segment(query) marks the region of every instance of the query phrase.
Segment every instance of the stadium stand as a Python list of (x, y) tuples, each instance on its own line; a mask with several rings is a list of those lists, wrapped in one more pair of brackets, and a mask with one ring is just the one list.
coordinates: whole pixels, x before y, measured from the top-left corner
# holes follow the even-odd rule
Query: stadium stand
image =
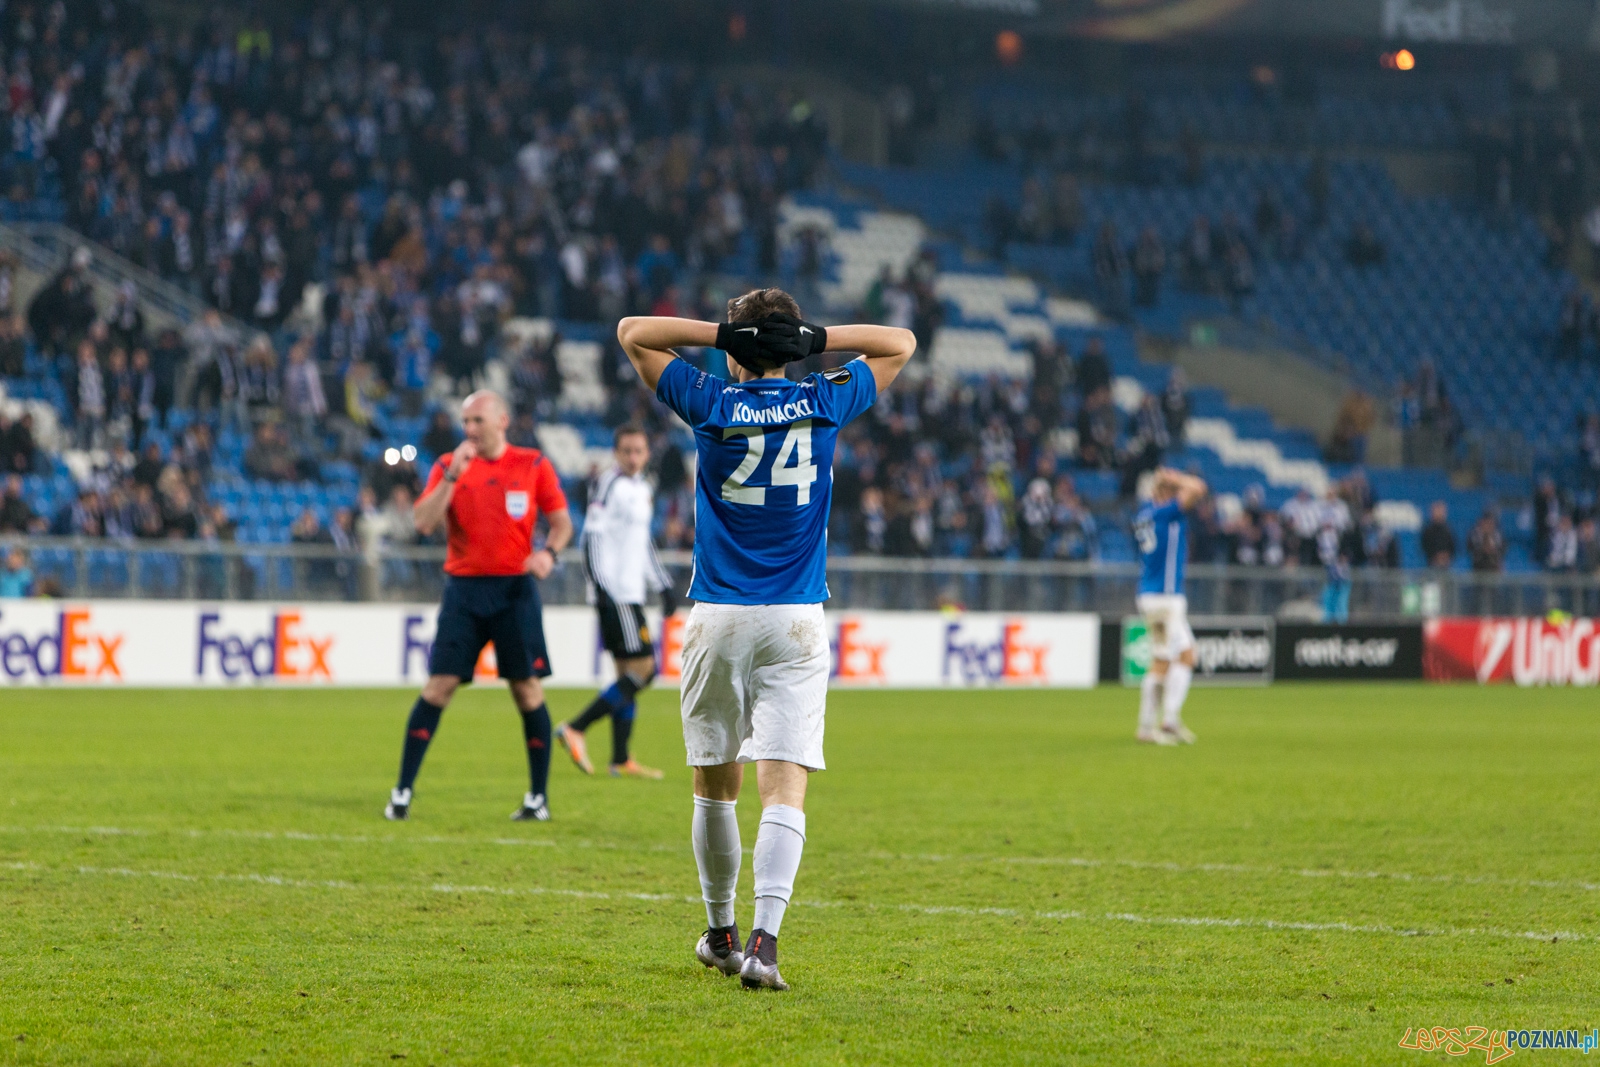
[[(1439, 368), (1466, 424), (1505, 430), (1533, 428), (1531, 443), (1548, 456), (1575, 446), (1579, 422), (1600, 396), (1600, 376), (1591, 364), (1559, 364), (1552, 334), (1563, 296), (1575, 283), (1567, 273), (1545, 266), (1545, 239), (1534, 220), (1524, 215), (1503, 231), (1441, 199), (1401, 196), (1379, 163), (1335, 162), (1327, 224), (1302, 238), (1287, 255), (1252, 223), (1264, 198), (1300, 218), (1310, 217), (1307, 164), (1288, 159), (1213, 159), (1203, 185), (1192, 187), (1083, 186), (1087, 234), (1108, 223), (1118, 235), (1136, 235), (1150, 226), (1177, 262), (1199, 218), (1255, 250), (1248, 309), (1327, 353), (1337, 353), (1355, 374), (1380, 386), (1415, 376), (1425, 359), (1452, 356)], [(1020, 181), (1013, 168), (977, 165), (943, 172), (889, 172), (846, 166), (844, 178), (977, 243), (985, 227), (981, 206), (991, 197), (1020, 198)], [(1007, 263), (1043, 275), (1059, 286), (1093, 291), (1096, 281), (1092, 241), (1069, 245), (1008, 244)], [(1224, 309), (1222, 300), (1198, 301), (1183, 293), (1163, 293), (1160, 305), (1135, 312), (1142, 327), (1176, 333), (1196, 311)], [(1349, 238), (1364, 224), (1380, 237), (1386, 261), (1364, 268), (1349, 262)], [(1176, 280), (1185, 268), (1175, 261), (1169, 275)]]
[(1386, 85), (1386, 92), (1374, 93), (1374, 79), (1314, 70), (1290, 74), (1302, 83), (1286, 86), (1276, 69), (1258, 66), (1247, 72), (1168, 63), (1135, 66), (1125, 80), (1138, 88), (1120, 92), (1083, 92), (1049, 82), (1047, 75), (981, 82), (969, 90), (973, 109), (980, 115), (979, 146), (988, 157), (1003, 153), (1006, 138), (1034, 157), (1050, 154), (1055, 145), (1089, 130), (1102, 145), (1117, 145), (1131, 127), (1151, 143), (1173, 143), (1200, 136), (1213, 145), (1279, 147), (1317, 145), (1332, 149), (1404, 147), (1411, 150), (1454, 146), (1466, 136), (1461, 113), (1488, 120), (1509, 112), (1509, 89), (1503, 78), (1483, 76), (1421, 87)]
[[(356, 7), (279, 31), (223, 13), (190, 40), (174, 43), (138, 20), (108, 28), (73, 10), (83, 53), (68, 56), (6, 24), (8, 52), (33, 72), (11, 98), (10, 188), (0, 281), (10, 318), (0, 329), (0, 438), (11, 473), (0, 528), (90, 536), (400, 545), (414, 542), (408, 509), (431, 459), (455, 445), (451, 405), (475, 384), (504, 390), (519, 410), (512, 439), (546, 448), (579, 506), (614, 425), (633, 418), (654, 435), (662, 545), (682, 548), (694, 535), (687, 437), (631, 378), (611, 333), (617, 316), (642, 312), (720, 317), (720, 299), (753, 282), (778, 279), (832, 320), (859, 315), (917, 331), (925, 376), (844, 438), (832, 549), (841, 553), (1130, 560), (1126, 519), (1140, 474), (1165, 461), (1201, 472), (1215, 489), (1194, 550), (1206, 562), (1306, 563), (1320, 523), (1343, 526), (1359, 561), (1421, 568), (1433, 504), (1459, 546), (1489, 509), (1505, 541), (1495, 565), (1527, 570), (1549, 563), (1553, 528), (1589, 518), (1600, 447), (1600, 375), (1557, 330), (1565, 314), (1589, 314), (1526, 204), (1501, 196), (1492, 211), (1401, 193), (1380, 163), (1327, 149), (1466, 147), (1494, 172), (1498, 142), (1483, 131), (1507, 110), (1507, 86), (1494, 79), (1390, 99), (1326, 74), (1307, 106), (1269, 80), (1219, 81), (1204, 70), (1144, 71), (1140, 93), (1091, 95), (1015, 81), (978, 86), (975, 151), (913, 167), (872, 166), (826, 155), (826, 132), (805, 98), (723, 81), (688, 64), (567, 47), (519, 32), (451, 34), (424, 49)], [(1230, 315), (1261, 322), (1445, 440), (1445, 462), (1488, 433), (1520, 434), (1561, 497), (1553, 510), (1526, 506), (1526, 470), (1458, 489), (1440, 466), (1365, 467), (1359, 449), (1332, 456), (1314, 438), (1140, 357), (1142, 335), (1182, 338), (1196, 319)], [(127, 566), (111, 551), (90, 566)], [(715, 369), (719, 354), (685, 353)]]
[[(928, 354), (933, 380), (902, 418), (916, 418), (915, 406), (928, 406), (928, 394), (964, 383), (968, 390), (992, 390), (1039, 380), (1040, 348), (1081, 354), (1094, 343), (1109, 363), (1109, 396), (1120, 415), (1114, 419), (1115, 455), (1140, 456), (1138, 414), (1147, 395), (1161, 404), (1172, 382), (1172, 369), (1140, 360), (1131, 329), (1102, 321), (1084, 302), (1047, 297), (1032, 280), (964, 264), (960, 270), (935, 272), (929, 289), (941, 306)], [(1161, 420), (1165, 460), (1200, 471), (1219, 493), (1218, 505), (1227, 521), (1237, 521), (1248, 495), (1253, 509), (1278, 510), (1303, 490), (1321, 501), (1348, 470), (1330, 473), (1308, 433), (1277, 429), (1266, 412), (1233, 406), (1218, 389), (1187, 388), (1162, 411), (1182, 406), (1182, 415)], [(831, 236), (834, 255), (824, 292), (848, 306), (883, 301), (863, 279), (882, 281), (882, 264), (889, 264), (891, 276), (908, 272), (926, 240), (916, 219), (873, 211), (827, 196), (807, 194), (785, 212), (784, 228), (814, 227)], [(1128, 462), (1082, 463), (1078, 430), (1066, 429), (1052, 435), (1049, 480), (1069, 474), (1076, 494), (1114, 522), (1131, 486)], [(1403, 559), (1422, 564), (1415, 537), (1422, 525), (1421, 510), (1408, 498), (1388, 501), (1368, 516), (1370, 536), (1398, 535)], [(1131, 559), (1131, 542), (1114, 525), (1098, 543), (1095, 555), (1111, 560)], [(1034, 470), (1008, 461), (999, 465), (1029, 475), (1011, 480), (1004, 490), (1014, 502), (1025, 498)], [(1085, 388), (1065, 393), (1065, 421), (1077, 422)], [(1413, 483), (1407, 488), (1453, 496), (1443, 476), (1435, 475), (1427, 484)], [(1288, 551), (1293, 555), (1299, 539), (1290, 533)], [(921, 488), (910, 487), (901, 494), (914, 498)], [(897, 241), (871, 235), (907, 234)], [(1397, 481), (1378, 475), (1392, 491)], [(958, 249), (946, 257), (961, 263)]]

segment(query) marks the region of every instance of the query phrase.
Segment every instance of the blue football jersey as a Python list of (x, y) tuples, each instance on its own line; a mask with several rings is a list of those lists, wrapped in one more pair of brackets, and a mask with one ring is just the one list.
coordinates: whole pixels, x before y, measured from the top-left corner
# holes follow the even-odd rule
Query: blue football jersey
[(1184, 594), (1185, 573), (1188, 550), (1187, 538), (1188, 524), (1187, 516), (1175, 499), (1162, 504), (1145, 503), (1136, 514), (1133, 525), (1134, 536), (1141, 556), (1142, 566), (1138, 594)]
[(678, 359), (669, 364), (658, 381), (657, 396), (693, 428), (697, 451), (694, 571), (689, 596), (696, 601), (741, 605), (819, 603), (829, 598), (825, 575), (827, 530), (831, 501), (833, 460), (838, 430), (873, 405), (877, 394), (875, 379), (863, 360), (795, 382), (776, 377), (735, 384)]

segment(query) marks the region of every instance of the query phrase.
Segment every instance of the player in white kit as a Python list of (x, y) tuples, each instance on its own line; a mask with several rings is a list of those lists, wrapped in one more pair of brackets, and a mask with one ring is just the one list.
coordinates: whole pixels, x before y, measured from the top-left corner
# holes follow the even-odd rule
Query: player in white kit
[(656, 554), (650, 533), (654, 510), (653, 491), (645, 472), (649, 459), (648, 437), (640, 426), (628, 423), (614, 431), (615, 465), (603, 473), (592, 488), (581, 539), (591, 602), (597, 606), (601, 644), (614, 659), (617, 681), (601, 692), (580, 716), (555, 728), (554, 735), (583, 773), (593, 774), (583, 731), (601, 718), (612, 719), (612, 754), (609, 767), (611, 775), (661, 779), (662, 772), (634, 761), (629, 746), (636, 710), (636, 694), (649, 686), (656, 674), (655, 650), (643, 610), (649, 596), (660, 593), (665, 618), (675, 613), (677, 607), (671, 579)]
[[(619, 323), (618, 338), (641, 377), (694, 431), (697, 445), (695, 571), (689, 595), (694, 601), (682, 653), (682, 714), (688, 761), (695, 769), (692, 839), (709, 923), (695, 954), (705, 966), (740, 976), (746, 988), (788, 989), (777, 968), (776, 943), (807, 835), (803, 808), (808, 772), (823, 769), (823, 731), (830, 653), (824, 622), (826, 535), (831, 499), (834, 448), (839, 428), (871, 407), (915, 352), (915, 338), (908, 330), (867, 325), (827, 328), (804, 322), (793, 298), (780, 290), (766, 288), (729, 301), (727, 324), (660, 318), (628, 318)], [(741, 952), (733, 906), (742, 853), (735, 808), (747, 762), (756, 762), (762, 817), (753, 855), (756, 902), (754, 929)], [(825, 351), (859, 352), (864, 358), (794, 382), (784, 376), (784, 364)], [(700, 370), (673, 354), (677, 347), (717, 347), (727, 353), (730, 381)]]

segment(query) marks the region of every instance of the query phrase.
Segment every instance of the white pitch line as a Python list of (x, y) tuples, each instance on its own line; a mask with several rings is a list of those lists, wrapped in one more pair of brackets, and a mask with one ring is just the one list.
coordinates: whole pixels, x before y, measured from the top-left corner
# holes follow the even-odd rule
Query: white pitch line
[[(347, 835), (293, 831), (255, 831), (228, 829), (187, 829), (153, 830), (98, 826), (75, 827), (69, 826), (38, 826), (34, 827), (0, 826), (0, 833), (43, 833), (73, 835), (153, 837), (157, 836), (222, 837), (255, 840), (274, 840), (368, 844), (373, 843), (404, 843), (411, 841), (422, 843), (448, 843), (465, 839), (436, 835), (411, 838), (392, 835)], [(538, 847), (555, 847), (555, 842), (537, 839), (511, 838), (474, 839), (498, 845), (526, 845)]]
[(51, 868), (36, 863), (18, 862), (0, 863), (0, 869), (52, 873), (75, 873), (79, 874), (147, 878), (195, 883), (209, 881), (236, 882), (296, 888), (321, 888), (351, 890), (363, 888), (360, 884), (339, 880), (307, 880), (275, 875), (253, 874), (215, 874), (206, 876), (159, 870), (141, 870), (123, 867), (114, 868), (80, 865), (70, 868)]
[[(1039, 857), (966, 854), (896, 853), (873, 851), (859, 854), (869, 859), (933, 863), (1010, 864), (1022, 866), (1059, 866), (1090, 869), (1116, 867), (1184, 874), (1235, 874), (1391, 881), (1424, 884), (1482, 885), (1600, 892), (1600, 883), (1581, 881), (1512, 879), (1489, 875), (1428, 874), (1218, 863), (1181, 864), (1176, 862), (1076, 857)], [(364, 844), (443, 844), (517, 846), (590, 849), (686, 854), (687, 847), (662, 845), (629, 845), (616, 842), (560, 841), (534, 838), (323, 834), (295, 831), (254, 831), (227, 829), (187, 829), (155, 830), (108, 827), (34, 826), (0, 826), (0, 833), (43, 833), (73, 835), (153, 837), (157, 836), (218, 837), (254, 840)], [(812, 851), (847, 859), (852, 853)]]
[(443, 835), (350, 835), (293, 831), (255, 831), (231, 829), (146, 829), (93, 826), (80, 827), (53, 825), (29, 827), (0, 825), (0, 833), (146, 837), (173, 836), (195, 838), (217, 837), (247, 840), (344, 843), (353, 844), (454, 844), (539, 847), (544, 848), (566, 847), (584, 849), (686, 853), (688, 848), (659, 845), (634, 845), (617, 842), (597, 842), (577, 839), (560, 842), (538, 838), (449, 836)]
[(1510, 879), (1487, 875), (1483, 876), (1285, 867), (1221, 863), (1180, 864), (1175, 862), (1073, 857), (1017, 857), (982, 855), (897, 854), (879, 851), (866, 854), (869, 858), (907, 862), (992, 863), (1037, 866), (1065, 866), (1091, 869), (1113, 867), (1187, 874), (1211, 873), (1282, 875), (1309, 878), (1331, 878), (1361, 880), (1383, 880), (1435, 884), (1490, 885), (1536, 888), (1600, 891), (1600, 883), (1577, 881)]
[[(1124, 923), (1229, 929), (1350, 933), (1411, 937), (1481, 937), (1552, 942), (1596, 940), (1595, 935), (1564, 931), (1522, 931), (1475, 927), (1411, 928), (1389, 925), (1250, 918), (1151, 916), (1125, 912), (1094, 913), (1074, 910), (1040, 910), (952, 905), (888, 904), (856, 901), (798, 901), (795, 905), (831, 909), (892, 910), (935, 916), (955, 915), (978, 917), (1029, 918), (1037, 920)], [(159, 879), (193, 883), (212, 881), (307, 889), (510, 896), (554, 896), (590, 900), (624, 900), (701, 904), (700, 897), (636, 892), (614, 892), (544, 887), (505, 887), (443, 883), (409, 885), (388, 883), (355, 883), (338, 880), (308, 880), (256, 873), (199, 875), (168, 871), (84, 866), (53, 868), (31, 862), (0, 862), (0, 869), (45, 874), (70, 874)]]

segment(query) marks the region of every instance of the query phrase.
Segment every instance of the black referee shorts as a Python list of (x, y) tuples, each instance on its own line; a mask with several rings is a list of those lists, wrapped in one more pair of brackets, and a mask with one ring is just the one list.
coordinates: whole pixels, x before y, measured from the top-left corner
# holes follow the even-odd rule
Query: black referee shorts
[(634, 658), (654, 654), (654, 648), (642, 605), (615, 602), (601, 587), (595, 587), (602, 645), (613, 657)]
[(480, 653), (486, 644), (494, 643), (499, 677), (512, 680), (549, 677), (551, 672), (542, 623), (542, 606), (535, 581), (528, 574), (516, 576), (448, 577), (438, 616), (435, 638), (429, 662), (429, 674), (455, 676), (465, 683), (471, 683)]

